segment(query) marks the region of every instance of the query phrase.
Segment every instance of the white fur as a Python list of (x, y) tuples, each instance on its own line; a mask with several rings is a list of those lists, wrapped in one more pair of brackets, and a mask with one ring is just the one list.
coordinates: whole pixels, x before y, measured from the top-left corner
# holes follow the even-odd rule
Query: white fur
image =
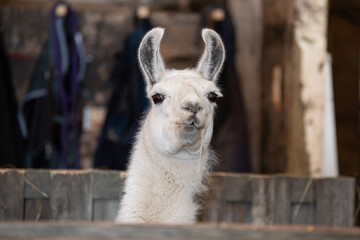
[[(203, 30), (203, 36), (206, 46), (204, 53), (196, 70), (191, 69), (181, 70), (165, 70), (159, 50), (159, 46), (164, 30), (157, 27), (146, 34), (139, 48), (139, 61), (147, 83), (147, 94), (150, 99), (155, 94), (161, 94), (165, 97), (162, 103), (152, 105), (144, 120), (136, 138), (128, 168), (123, 197), (116, 220), (118, 222), (139, 223), (143, 222), (160, 223), (192, 223), (196, 221), (196, 217), (200, 206), (194, 201), (195, 195), (203, 192), (206, 188), (203, 182), (211, 167), (211, 161), (213, 157), (209, 148), (213, 129), (213, 119), (215, 104), (209, 101), (208, 94), (213, 92), (220, 96), (220, 91), (216, 85), (216, 79), (224, 60), (224, 48), (220, 38), (214, 31), (207, 29)], [(210, 49), (209, 40), (215, 40), (219, 48), (217, 52)], [(195, 106), (197, 113), (189, 112), (189, 107)], [(215, 58), (211, 60), (212, 54), (217, 54)]]

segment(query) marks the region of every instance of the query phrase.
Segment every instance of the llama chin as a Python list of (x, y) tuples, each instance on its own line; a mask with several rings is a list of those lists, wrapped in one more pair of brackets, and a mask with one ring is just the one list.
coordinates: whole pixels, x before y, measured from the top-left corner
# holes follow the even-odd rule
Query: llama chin
[(206, 190), (203, 180), (207, 177), (213, 163), (214, 157), (209, 145), (211, 140), (213, 129), (213, 121), (217, 98), (222, 96), (220, 90), (216, 85), (217, 78), (224, 62), (225, 52), (221, 39), (217, 33), (209, 29), (203, 29), (202, 36), (206, 46), (196, 69), (174, 70), (166, 69), (159, 51), (164, 29), (156, 28), (147, 33), (140, 44), (138, 57), (147, 85), (147, 96), (152, 101), (152, 105), (143, 122), (137, 135), (129, 164), (124, 190), (124, 194), (116, 220), (117, 222), (138, 223), (163, 223), (174, 224), (195, 223), (200, 206), (194, 200), (195, 196)]

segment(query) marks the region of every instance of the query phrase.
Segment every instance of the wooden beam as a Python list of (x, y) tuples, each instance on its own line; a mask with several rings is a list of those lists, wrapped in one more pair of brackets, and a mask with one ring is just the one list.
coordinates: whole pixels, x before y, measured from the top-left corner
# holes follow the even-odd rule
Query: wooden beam
[(236, 57), (236, 64), (241, 86), (242, 94), (244, 97), (244, 102), (247, 119), (247, 123), (249, 136), (249, 146), (252, 168), (252, 172), (259, 173), (261, 172), (261, 90), (261, 68), (262, 46), (262, 0), (244, 0), (240, 1), (236, 0), (230, 0), (228, 3), (230, 13), (233, 20), (236, 36), (236, 45), (237, 49), (235, 59)]
[(267, 0), (262, 3), (264, 8), (263, 79), (263, 91), (264, 95), (263, 110), (263, 158), (262, 162), (263, 172), (274, 173), (282, 172), (315, 176), (321, 176), (322, 172), (323, 127), (324, 91), (326, 51), (327, 7), (327, 0), (314, 1), (308, 0)]
[(184, 239), (188, 240), (193, 239), (222, 239), (261, 240), (265, 239), (270, 240), (317, 240), (321, 239), (332, 240), (358, 240), (360, 236), (360, 229), (356, 228), (339, 228), (317, 227), (312, 226), (308, 227), (289, 227), (271, 226), (263, 227), (251, 225), (211, 224), (202, 224), (181, 226), (167, 225), (120, 225), (109, 223), (96, 223), (96, 224), (76, 222), (66, 223), (0, 223), (0, 238), (17, 240), (24, 239), (55, 239), (59, 240), (72, 239), (178, 239), (176, 240)]
[[(287, 153), (287, 173), (309, 174), (314, 177), (322, 176), (323, 150), (324, 101), (325, 101), (324, 91), (325, 87), (325, 69), (327, 49), (327, 24), (328, 0), (322, 0), (316, 1), (308, 0), (296, 0), (294, 7), (295, 14), (293, 24), (294, 28), (292, 44), (289, 54), (290, 59), (285, 64), (285, 85), (286, 121), (287, 140), (288, 144)], [(299, 172), (297, 167), (305, 161), (308, 165), (305, 172)]]
[(267, 0), (263, 2), (263, 33), (262, 74), (262, 84), (261, 84), (263, 96), (262, 97), (262, 146), (261, 173), (282, 173), (286, 172), (286, 166), (287, 156), (286, 158), (287, 138), (284, 123), (285, 119), (284, 98), (284, 84), (285, 50), (289, 48), (291, 37), (291, 30), (289, 26), (291, 26), (294, 0)]

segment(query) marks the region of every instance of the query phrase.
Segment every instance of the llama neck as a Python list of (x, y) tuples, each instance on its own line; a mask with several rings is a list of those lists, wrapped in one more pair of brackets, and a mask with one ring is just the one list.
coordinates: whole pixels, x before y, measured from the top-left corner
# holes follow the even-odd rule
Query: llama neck
[(141, 131), (138, 135), (131, 161), (129, 166), (127, 179), (125, 185), (125, 194), (121, 204), (121, 209), (118, 216), (118, 221), (139, 222), (178, 223), (192, 223), (196, 221), (196, 215), (199, 209), (199, 205), (194, 200), (195, 195), (206, 190), (203, 179), (207, 172), (206, 168), (206, 164), (208, 156), (208, 151), (204, 151), (203, 160), (199, 171), (198, 160), (194, 158), (188, 160), (172, 158), (164, 155), (155, 149), (151, 138), (147, 135), (145, 131)]
[[(144, 155), (147, 162), (152, 165), (151, 169), (153, 169), (159, 174), (167, 174), (173, 177), (175, 181), (187, 185), (186, 182), (191, 183), (190, 186), (197, 185), (201, 185), (202, 180), (208, 171), (208, 167), (209, 149), (204, 147), (199, 153), (194, 155), (192, 159), (180, 159), (175, 156), (171, 156), (163, 154), (156, 149), (154, 142), (149, 132), (145, 131), (141, 131), (137, 144), (135, 151), (139, 150), (142, 151), (142, 155)], [(146, 122), (144, 127), (146, 128)]]

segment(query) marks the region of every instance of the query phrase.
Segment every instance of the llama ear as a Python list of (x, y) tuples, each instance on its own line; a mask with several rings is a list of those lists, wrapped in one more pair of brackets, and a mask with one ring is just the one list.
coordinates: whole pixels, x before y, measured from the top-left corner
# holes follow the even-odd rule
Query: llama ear
[(139, 62), (145, 78), (148, 84), (148, 85), (152, 85), (156, 83), (161, 72), (165, 70), (164, 64), (161, 56), (159, 51), (160, 43), (164, 33), (164, 29), (160, 28), (154, 28), (145, 35), (140, 45), (138, 53)]
[(204, 52), (199, 62), (196, 70), (202, 74), (208, 80), (216, 82), (219, 74), (221, 70), (225, 57), (225, 51), (223, 43), (219, 35), (214, 31), (210, 29), (203, 29), (202, 33), (202, 37), (205, 43), (205, 47)]

